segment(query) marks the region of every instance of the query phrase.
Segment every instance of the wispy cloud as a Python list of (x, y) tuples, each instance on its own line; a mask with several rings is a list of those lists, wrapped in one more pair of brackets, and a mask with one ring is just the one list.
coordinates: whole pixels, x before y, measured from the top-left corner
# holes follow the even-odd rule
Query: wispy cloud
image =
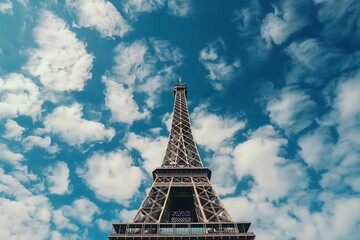
[(295, 89), (285, 87), (272, 96), (268, 101), (266, 109), (269, 113), (269, 116), (272, 122), (274, 123), (284, 130), (286, 134), (297, 133), (310, 125), (314, 120), (316, 107), (316, 103), (314, 102), (309, 94), (303, 91)]
[(129, 92), (134, 92), (143, 93), (147, 95), (145, 102), (149, 108), (153, 108), (158, 102), (159, 95), (166, 89), (167, 83), (176, 79), (175, 69), (181, 65), (183, 60), (183, 56), (179, 48), (173, 46), (170, 42), (151, 37), (148, 42), (144, 40), (137, 40), (131, 43), (120, 43), (115, 49), (115, 56), (114, 58), (115, 64), (112, 69), (112, 73), (117, 82), (126, 84)]
[(211, 83), (216, 90), (222, 90), (224, 84), (228, 81), (233, 79), (240, 71), (241, 67), (240, 60), (236, 59), (230, 62), (226, 53), (226, 47), (224, 42), (220, 37), (213, 42), (209, 44), (203, 49), (202, 49), (200, 53), (199, 60), (203, 65), (208, 72), (208, 77), (211, 81)]
[(360, 109), (356, 103), (360, 100), (360, 78), (360, 74), (356, 73), (343, 78), (339, 81), (337, 85), (334, 89), (334, 95), (332, 98), (332, 110), (323, 116), (319, 121), (320, 126), (316, 129), (310, 132), (300, 139), (299, 144), (301, 148), (300, 153), (307, 164), (311, 167), (318, 170), (327, 170), (322, 176), (320, 183), (323, 188), (330, 189), (334, 191), (341, 191), (345, 190), (346, 186), (351, 187), (353, 191), (359, 191), (360, 187), (360, 179), (357, 173), (360, 169), (356, 159), (360, 158), (359, 149), (360, 142), (358, 136), (360, 134), (359, 125), (359, 115)]
[(187, 17), (191, 12), (192, 6), (192, 2), (189, 0), (168, 0), (168, 12), (173, 15), (180, 17)]
[(300, 30), (305, 27), (308, 22), (308, 17), (305, 13), (308, 7), (311, 3), (311, 1), (300, 1), (282, 0), (279, 4), (273, 5), (274, 11), (275, 12), (267, 14), (263, 21), (263, 24), (261, 28), (261, 35), (266, 41), (269, 44), (273, 43), (279, 45), (286, 41), (290, 35)]
[(335, 42), (346, 41), (350, 44), (354, 45), (359, 41), (360, 37), (360, 29), (357, 27), (360, 23), (359, 17), (360, 13), (360, 5), (359, 1), (355, 0), (345, 0), (340, 2), (335, 0), (326, 1), (322, 0), (314, 0), (314, 1), (319, 9), (318, 14), (318, 20), (324, 24), (323, 34), (327, 38)]
[(151, 1), (145, 0), (130, 0), (128, 1), (124, 1), (123, 3), (123, 7), (125, 12), (130, 18), (135, 19), (137, 18), (140, 13), (148, 13), (156, 10), (162, 8), (165, 4), (166, 0), (149, 0)]

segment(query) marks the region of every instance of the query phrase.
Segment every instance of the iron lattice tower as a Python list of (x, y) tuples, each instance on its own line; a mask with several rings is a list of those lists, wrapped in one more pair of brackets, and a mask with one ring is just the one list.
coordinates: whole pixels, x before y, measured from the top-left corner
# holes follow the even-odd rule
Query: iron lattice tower
[(211, 170), (203, 166), (192, 134), (186, 98), (187, 94), (186, 84), (180, 83), (175, 85), (174, 91), (175, 99), (171, 132), (165, 155), (162, 165), (153, 171), (153, 177), (154, 181), (148, 194), (145, 198), (131, 223), (113, 223), (113, 230), (109, 237), (110, 240), (131, 239), (195, 239), (199, 240), (208, 239), (245, 239), (250, 240), (255, 239), (254, 233), (249, 231), (251, 222), (234, 222), (230, 215), (219, 198), (210, 182), (211, 174)]

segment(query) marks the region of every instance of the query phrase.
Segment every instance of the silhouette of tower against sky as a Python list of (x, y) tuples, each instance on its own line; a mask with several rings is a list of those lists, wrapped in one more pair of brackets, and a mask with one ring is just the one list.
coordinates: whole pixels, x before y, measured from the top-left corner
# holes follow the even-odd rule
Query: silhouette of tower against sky
[(187, 94), (186, 84), (182, 83), (177, 83), (174, 89), (175, 100), (171, 131), (164, 159), (162, 165), (153, 171), (153, 177), (154, 181), (148, 194), (145, 198), (131, 223), (113, 223), (113, 231), (109, 236), (109, 240), (122, 239), (195, 239), (199, 240), (208, 239), (239, 239), (248, 240), (255, 239), (254, 233), (249, 231), (251, 222), (235, 222), (225, 208), (215, 191), (210, 181), (211, 177), (211, 170), (203, 166), (192, 134), (186, 98)]

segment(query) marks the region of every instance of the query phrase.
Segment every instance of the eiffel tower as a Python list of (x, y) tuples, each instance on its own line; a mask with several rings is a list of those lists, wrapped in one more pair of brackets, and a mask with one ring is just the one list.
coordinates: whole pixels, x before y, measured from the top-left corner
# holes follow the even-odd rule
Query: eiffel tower
[(145, 198), (131, 223), (113, 223), (113, 228), (112, 232), (109, 236), (109, 240), (131, 239), (135, 240), (146, 239), (189, 239), (193, 240), (218, 239), (233, 239), (250, 240), (255, 239), (254, 233), (249, 230), (251, 222), (235, 222), (225, 208), (215, 191), (210, 181), (211, 175), (211, 170), (203, 166), (192, 134), (186, 98), (187, 94), (186, 84), (181, 83), (175, 84), (174, 92), (175, 98), (174, 109), (171, 132), (164, 159), (162, 165), (153, 171), (153, 177), (154, 181), (148, 194)]

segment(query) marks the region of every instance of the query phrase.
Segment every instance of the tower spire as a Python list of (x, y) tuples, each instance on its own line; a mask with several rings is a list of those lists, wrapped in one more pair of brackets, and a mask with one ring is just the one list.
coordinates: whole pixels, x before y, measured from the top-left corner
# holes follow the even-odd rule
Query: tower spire
[(154, 181), (149, 192), (145, 198), (131, 223), (113, 223), (113, 232), (109, 236), (109, 240), (132, 239), (199, 239), (203, 240), (210, 239), (236, 239), (251, 240), (255, 239), (254, 233), (249, 231), (251, 222), (234, 222), (215, 191), (210, 181), (211, 175), (211, 170), (203, 166), (192, 134), (189, 115), (186, 98), (187, 94), (187, 86), (179, 80), (179, 83), (175, 84), (174, 91), (175, 99), (172, 126), (167, 147), (162, 165), (153, 171), (153, 177)]
[(172, 125), (168, 143), (165, 155), (163, 162), (162, 167), (202, 167), (203, 165), (201, 160), (193, 137), (190, 123), (190, 119), (186, 100), (187, 90), (186, 84), (182, 83), (175, 84), (174, 91), (175, 99), (174, 103)]

